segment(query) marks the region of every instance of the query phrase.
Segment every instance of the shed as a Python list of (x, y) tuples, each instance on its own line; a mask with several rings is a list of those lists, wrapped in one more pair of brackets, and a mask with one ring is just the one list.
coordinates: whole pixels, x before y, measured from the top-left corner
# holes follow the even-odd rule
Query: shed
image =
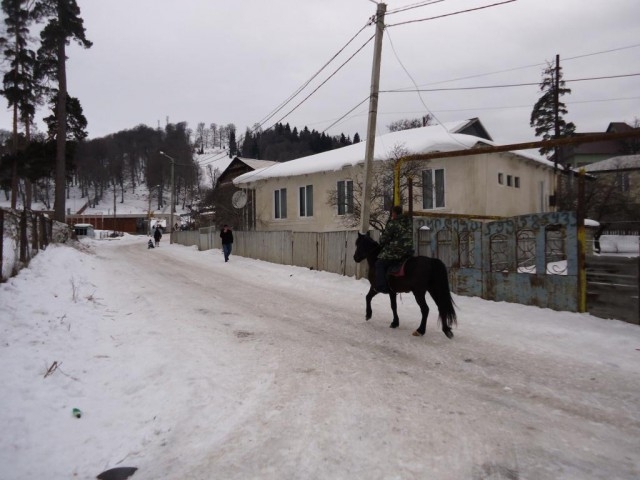
[(86, 223), (79, 223), (74, 225), (74, 230), (75, 234), (78, 238), (83, 237), (95, 238), (95, 231), (93, 225)]

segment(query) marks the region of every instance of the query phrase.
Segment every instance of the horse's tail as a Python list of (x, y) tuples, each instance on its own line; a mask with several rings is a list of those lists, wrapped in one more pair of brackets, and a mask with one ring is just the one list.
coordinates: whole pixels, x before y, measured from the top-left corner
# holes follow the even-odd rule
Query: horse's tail
[(455, 304), (452, 297), (449, 285), (447, 268), (441, 260), (436, 258), (432, 258), (429, 287), (428, 291), (437, 305), (440, 319), (449, 327), (453, 325), (457, 325), (457, 318), (455, 310)]

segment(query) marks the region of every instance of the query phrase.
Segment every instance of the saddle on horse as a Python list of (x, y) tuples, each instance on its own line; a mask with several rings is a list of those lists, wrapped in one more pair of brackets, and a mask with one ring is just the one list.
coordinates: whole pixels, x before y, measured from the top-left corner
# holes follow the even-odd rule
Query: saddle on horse
[(393, 264), (388, 268), (387, 272), (387, 276), (399, 277), (403, 277), (405, 274), (405, 266), (410, 257), (402, 260)]

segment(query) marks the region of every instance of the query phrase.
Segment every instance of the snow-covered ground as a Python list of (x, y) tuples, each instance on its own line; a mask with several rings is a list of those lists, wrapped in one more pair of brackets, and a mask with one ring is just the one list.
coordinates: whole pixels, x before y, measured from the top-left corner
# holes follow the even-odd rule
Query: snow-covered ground
[[(52, 244), (15, 277), (0, 286), (0, 378), (3, 388), (0, 405), (0, 479), (90, 479), (111, 467), (138, 467), (133, 479), (489, 479), (635, 479), (640, 477), (640, 367), (640, 327), (579, 314), (457, 296), (459, 325), (451, 341), (439, 331), (433, 306), (425, 338), (410, 335), (419, 324), (419, 309), (410, 294), (399, 300), (400, 329), (390, 329), (391, 314), (387, 297), (375, 297), (373, 319), (364, 321), (366, 281), (234, 256), (225, 264), (220, 249), (203, 252), (162, 241), (159, 248), (147, 250), (145, 237), (126, 236), (116, 240), (84, 240), (74, 246)], [(73, 407), (82, 410), (80, 419), (72, 415)]]

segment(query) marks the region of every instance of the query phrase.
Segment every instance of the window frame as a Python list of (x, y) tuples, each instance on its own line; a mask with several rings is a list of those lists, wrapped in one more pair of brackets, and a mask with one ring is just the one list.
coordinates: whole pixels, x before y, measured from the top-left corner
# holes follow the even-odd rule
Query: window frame
[(313, 217), (313, 184), (299, 187), (298, 192), (298, 213), (300, 218), (306, 218)]
[(446, 208), (446, 173), (445, 168), (427, 168), (422, 171), (423, 198), (422, 205), (423, 210), (434, 210), (444, 208)]
[(274, 219), (278, 220), (282, 220), (287, 218), (287, 188), (282, 188), (274, 190)]
[(337, 215), (342, 216), (350, 214), (353, 214), (354, 210), (353, 184), (353, 180), (339, 180), (337, 183)]

